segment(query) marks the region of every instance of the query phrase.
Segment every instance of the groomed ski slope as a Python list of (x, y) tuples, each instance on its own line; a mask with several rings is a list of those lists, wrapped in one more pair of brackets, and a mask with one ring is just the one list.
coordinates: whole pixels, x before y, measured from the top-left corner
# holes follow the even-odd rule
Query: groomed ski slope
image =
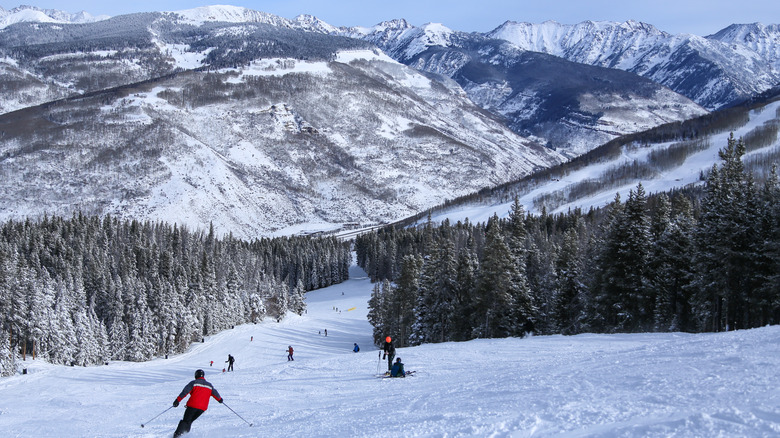
[[(254, 425), (250, 426), (227, 408), (213, 401), (208, 411), (194, 423), (189, 438), (240, 437), (592, 437), (767, 437), (780, 435), (780, 326), (717, 334), (662, 334), (551, 336), (438, 344), (399, 349), (398, 355), (416, 375), (403, 379), (376, 379), (379, 362), (378, 351), (371, 343), (371, 328), (366, 319), (368, 300), (372, 286), (363, 272), (353, 266), (349, 282), (307, 294), (308, 312), (302, 316), (290, 315), (282, 321), (240, 326), (208, 338), (184, 354), (145, 363), (120, 363), (88, 368), (54, 366), (27, 359), (28, 374), (0, 379), (0, 435), (8, 437), (170, 437), (184, 411), (183, 406), (165, 412), (152, 422), (147, 421), (167, 409), (197, 368), (202, 368), (233, 410)], [(234, 373), (222, 373), (228, 353), (236, 358)], [(287, 362), (285, 350), (289, 344), (295, 348), (295, 362)], [(354, 341), (362, 347), (360, 354), (351, 352)]]

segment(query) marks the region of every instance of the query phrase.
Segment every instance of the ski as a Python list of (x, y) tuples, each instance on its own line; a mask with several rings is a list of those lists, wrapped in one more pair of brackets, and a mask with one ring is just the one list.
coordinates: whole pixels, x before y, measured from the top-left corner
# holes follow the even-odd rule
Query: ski
[[(388, 373), (377, 375), (374, 377), (379, 378), (395, 378)], [(414, 375), (415, 372), (416, 374), (416, 370), (414, 371), (406, 371), (405, 376), (409, 376)]]

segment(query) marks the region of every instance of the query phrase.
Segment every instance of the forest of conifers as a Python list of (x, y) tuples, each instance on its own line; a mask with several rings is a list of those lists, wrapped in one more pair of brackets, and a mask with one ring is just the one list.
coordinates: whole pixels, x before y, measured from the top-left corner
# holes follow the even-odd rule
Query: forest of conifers
[(89, 365), (115, 360), (142, 361), (168, 354), (182, 352), (193, 342), (200, 342), (203, 337), (242, 323), (257, 322), (267, 317), (279, 319), (289, 310), (300, 314), (305, 310), (304, 292), (345, 281), (352, 258), (349, 245), (332, 238), (295, 237), (264, 239), (247, 242), (230, 237), (216, 238), (212, 228), (207, 232), (193, 232), (175, 225), (74, 215), (71, 219), (51, 217), (36, 221), (10, 221), (0, 226), (0, 325), (4, 334), (0, 338), (0, 374), (14, 374), (16, 363), (35, 356), (59, 364)]
[(495, 216), (486, 223), (428, 224), (416, 228), (390, 227), (356, 238), (357, 263), (377, 282), (371, 297), (369, 316), (376, 342), (390, 334), (398, 346), (431, 342), (459, 341), (483, 337), (522, 336), (530, 332), (541, 334), (575, 334), (584, 332), (717, 331), (748, 328), (780, 323), (780, 187), (775, 169), (765, 182), (757, 185), (742, 163), (745, 145), (732, 137), (720, 152), (722, 162), (710, 171), (701, 196), (679, 193), (648, 196), (640, 183), (623, 202), (619, 196), (605, 209), (559, 214), (527, 215), (517, 201), (505, 220)]
[[(732, 138), (721, 152), (722, 164), (711, 169), (701, 196), (681, 193), (647, 196), (640, 183), (623, 202), (619, 197), (605, 209), (559, 214), (527, 215), (517, 201), (506, 219), (495, 216), (485, 224), (464, 223), (387, 228), (358, 237), (354, 245), (359, 263), (376, 282), (368, 308), (376, 342), (391, 334), (398, 346), (478, 338), (585, 332), (716, 331), (748, 328), (780, 323), (780, 184), (775, 170), (763, 184), (756, 184), (743, 165), (744, 144)], [(141, 222), (76, 214), (70, 219), (46, 217), (38, 221), (7, 221), (0, 228), (0, 374), (14, 374), (18, 361), (34, 356), (59, 364), (86, 365), (116, 360), (140, 361), (185, 350), (192, 342), (235, 325), (304, 311), (303, 292), (345, 281), (351, 259), (350, 243), (331, 238), (290, 237), (244, 241), (162, 223)]]

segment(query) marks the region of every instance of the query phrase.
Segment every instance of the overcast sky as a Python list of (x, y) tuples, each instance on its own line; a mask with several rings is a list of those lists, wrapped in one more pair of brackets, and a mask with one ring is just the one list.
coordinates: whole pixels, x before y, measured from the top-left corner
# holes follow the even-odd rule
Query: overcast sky
[(689, 33), (704, 36), (714, 33), (730, 24), (760, 22), (767, 24), (780, 24), (780, 0), (524, 0), (260, 0), (143, 0), (121, 1), (91, 0), (26, 0), (22, 1), (0, 0), (0, 6), (8, 10), (22, 4), (74, 12), (85, 11), (93, 15), (118, 15), (137, 12), (174, 11), (216, 4), (227, 4), (245, 7), (289, 18), (302, 14), (311, 14), (335, 26), (371, 26), (385, 20), (404, 18), (415, 26), (431, 22), (442, 23), (453, 30), (483, 32), (491, 30), (508, 20), (537, 23), (552, 20), (565, 24), (572, 24), (587, 20), (625, 21), (630, 19), (649, 23), (662, 30), (672, 33)]

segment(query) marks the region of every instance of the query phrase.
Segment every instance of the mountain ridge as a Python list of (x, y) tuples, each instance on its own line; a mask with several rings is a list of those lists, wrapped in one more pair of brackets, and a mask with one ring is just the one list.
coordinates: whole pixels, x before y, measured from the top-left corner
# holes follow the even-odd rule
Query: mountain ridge
[[(179, 222), (194, 228), (206, 228), (212, 222), (220, 232), (245, 237), (335, 229), (346, 223), (376, 224), (395, 221), (451, 199), (514, 180), (577, 155), (615, 137), (707, 112), (690, 100), (632, 72), (579, 63), (544, 53), (527, 51), (506, 40), (452, 30), (434, 22), (417, 28), (401, 18), (370, 28), (336, 28), (312, 16), (301, 15), (291, 20), (239, 7), (204, 7), (181, 11), (140, 13), (72, 25), (20, 22), (0, 30), (0, 83), (5, 99), (0, 104), (0, 173), (4, 174), (2, 217), (33, 217), (48, 213), (67, 215), (75, 211)], [(80, 35), (76, 46), (69, 35)]]

